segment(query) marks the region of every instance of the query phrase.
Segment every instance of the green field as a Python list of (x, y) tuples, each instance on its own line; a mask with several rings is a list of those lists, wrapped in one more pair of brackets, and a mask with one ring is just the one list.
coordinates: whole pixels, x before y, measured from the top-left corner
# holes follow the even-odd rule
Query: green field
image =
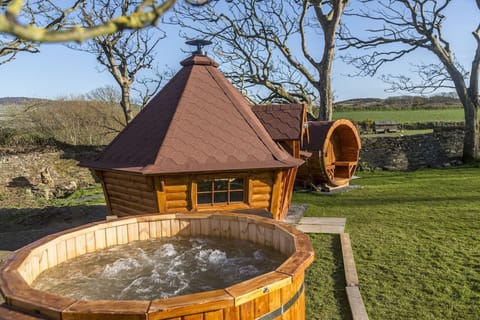
[[(359, 278), (361, 291), (370, 319), (478, 319), (480, 310), (480, 167), (471, 168), (456, 168), (410, 172), (360, 172), (361, 179), (351, 181), (362, 188), (343, 193), (328, 195), (304, 192), (294, 194), (294, 202), (308, 204), (307, 216), (347, 217), (346, 231), (350, 234)], [(313, 235), (312, 239), (317, 255), (315, 263), (309, 268), (306, 279), (307, 285), (307, 319), (349, 319), (349, 314), (345, 296), (339, 240), (337, 236), (327, 235)]]
[(381, 111), (346, 111), (338, 112), (334, 111), (333, 116), (334, 119), (339, 119), (343, 118), (355, 121), (359, 121), (370, 120), (374, 121), (385, 120), (393, 120), (399, 123), (430, 122), (428, 121), (464, 121), (464, 116), (463, 109), (456, 108), (454, 109), (422, 110), (403, 110)]

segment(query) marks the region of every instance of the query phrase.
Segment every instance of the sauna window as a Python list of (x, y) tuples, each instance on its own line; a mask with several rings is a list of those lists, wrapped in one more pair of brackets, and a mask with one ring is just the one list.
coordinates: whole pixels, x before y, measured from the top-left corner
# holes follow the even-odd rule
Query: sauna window
[(197, 204), (208, 204), (227, 203), (244, 202), (244, 178), (230, 178), (228, 179), (217, 179), (201, 180), (197, 182)]

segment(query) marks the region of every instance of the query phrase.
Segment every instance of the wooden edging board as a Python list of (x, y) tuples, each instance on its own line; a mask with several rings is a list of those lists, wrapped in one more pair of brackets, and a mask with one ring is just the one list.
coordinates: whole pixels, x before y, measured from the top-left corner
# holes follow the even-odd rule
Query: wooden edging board
[(346, 291), (348, 302), (350, 307), (353, 320), (368, 320), (368, 315), (360, 293), (358, 276), (356, 270), (350, 238), (348, 233), (341, 233), (340, 236), (341, 245), (345, 276), (346, 286)]

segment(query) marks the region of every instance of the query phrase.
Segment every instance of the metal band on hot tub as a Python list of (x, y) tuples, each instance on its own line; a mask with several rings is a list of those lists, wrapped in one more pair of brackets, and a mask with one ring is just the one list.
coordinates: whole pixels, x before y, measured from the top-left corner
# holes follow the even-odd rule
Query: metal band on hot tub
[(304, 290), (304, 284), (303, 282), (299, 289), (291, 299), (286, 303), (277, 309), (269, 313), (255, 319), (256, 320), (271, 320), (276, 318), (287, 312), (290, 307), (295, 304), (300, 297)]

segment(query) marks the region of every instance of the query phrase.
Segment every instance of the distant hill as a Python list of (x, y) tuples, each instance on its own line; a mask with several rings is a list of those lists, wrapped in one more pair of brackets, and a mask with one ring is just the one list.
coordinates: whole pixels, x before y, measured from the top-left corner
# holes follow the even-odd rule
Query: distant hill
[(19, 104), (23, 105), (24, 104), (35, 103), (41, 101), (47, 101), (48, 99), (33, 98), (25, 97), (0, 97), (0, 105), (15, 105)]
[(395, 96), (384, 99), (376, 98), (359, 98), (346, 100), (334, 103), (334, 111), (349, 111), (372, 110), (398, 110), (421, 109), (438, 109), (457, 108), (461, 108), (462, 106), (460, 102), (457, 98), (446, 96), (434, 96), (430, 97), (414, 96)]

